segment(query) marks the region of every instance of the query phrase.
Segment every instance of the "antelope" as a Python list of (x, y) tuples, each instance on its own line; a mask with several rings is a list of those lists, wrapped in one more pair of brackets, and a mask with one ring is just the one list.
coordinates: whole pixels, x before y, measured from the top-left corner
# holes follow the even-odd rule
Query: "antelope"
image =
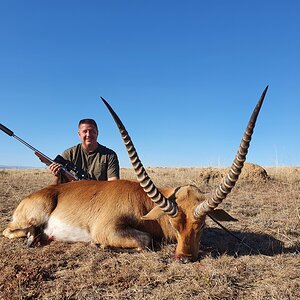
[(196, 185), (187, 185), (174, 188), (157, 188), (147, 173), (139, 157), (131, 139), (125, 127), (119, 117), (105, 99), (101, 98), (111, 114), (118, 127), (138, 181), (123, 180), (113, 181), (75, 181), (58, 185), (51, 185), (35, 192), (24, 198), (19, 204), (13, 213), (12, 220), (3, 232), (4, 237), (11, 238), (27, 237), (29, 246), (34, 245), (40, 236), (48, 242), (54, 240), (66, 242), (88, 242), (104, 247), (139, 251), (151, 248), (153, 241), (159, 241), (164, 240), (177, 243), (174, 257), (182, 262), (198, 260), (201, 233), (207, 216), (220, 221), (232, 221), (236, 220), (223, 210), (217, 208), (230, 192), (235, 185), (242, 170), (250, 144), (256, 121), (267, 91), (268, 85), (263, 92), (251, 116), (234, 160), (228, 173), (212, 195), (208, 198)]

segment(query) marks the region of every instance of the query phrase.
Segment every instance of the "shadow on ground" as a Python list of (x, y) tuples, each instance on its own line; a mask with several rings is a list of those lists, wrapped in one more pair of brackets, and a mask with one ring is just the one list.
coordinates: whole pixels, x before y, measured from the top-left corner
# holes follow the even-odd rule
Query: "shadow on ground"
[(202, 257), (210, 253), (213, 257), (217, 257), (223, 254), (225, 254), (237, 257), (247, 255), (260, 255), (273, 256), (285, 253), (300, 253), (300, 244), (297, 243), (289, 247), (285, 247), (283, 242), (270, 235), (266, 234), (253, 233), (249, 232), (229, 231), (235, 236), (233, 236), (219, 228), (205, 228), (202, 235), (201, 242)]

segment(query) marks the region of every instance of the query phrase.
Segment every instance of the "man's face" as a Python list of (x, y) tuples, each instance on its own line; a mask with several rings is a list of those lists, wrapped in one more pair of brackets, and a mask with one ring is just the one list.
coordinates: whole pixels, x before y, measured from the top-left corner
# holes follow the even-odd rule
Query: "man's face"
[(81, 124), (78, 130), (78, 134), (84, 148), (89, 149), (94, 148), (97, 144), (98, 131), (97, 130), (93, 125), (89, 124)]

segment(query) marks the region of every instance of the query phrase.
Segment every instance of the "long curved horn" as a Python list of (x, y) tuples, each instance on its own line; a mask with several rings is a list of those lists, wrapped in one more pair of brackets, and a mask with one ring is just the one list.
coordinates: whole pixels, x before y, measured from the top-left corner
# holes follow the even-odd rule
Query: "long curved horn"
[(176, 202), (166, 198), (161, 194), (148, 175), (141, 161), (138, 156), (137, 152), (129, 135), (125, 127), (119, 117), (105, 99), (101, 97), (102, 100), (108, 109), (114, 119), (114, 120), (118, 127), (123, 140), (130, 159), (132, 165), (136, 174), (138, 180), (141, 186), (147, 194), (149, 198), (161, 208), (161, 210), (172, 217), (176, 216), (178, 212), (178, 208)]
[(263, 92), (252, 114), (249, 122), (244, 133), (243, 137), (236, 155), (231, 167), (228, 173), (224, 178), (219, 186), (215, 191), (212, 197), (203, 202), (196, 207), (194, 211), (194, 215), (197, 219), (204, 215), (215, 209), (226, 197), (230, 193), (236, 182), (242, 170), (250, 144), (251, 139), (254, 129), (256, 121), (267, 91), (268, 89), (268, 85)]

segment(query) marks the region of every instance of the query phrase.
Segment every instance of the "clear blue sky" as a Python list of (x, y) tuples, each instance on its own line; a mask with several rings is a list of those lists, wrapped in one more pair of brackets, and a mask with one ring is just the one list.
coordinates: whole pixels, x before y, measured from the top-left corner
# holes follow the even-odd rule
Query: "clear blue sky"
[[(258, 0), (244, 1), (238, 0), (184, 1), (144, 0), (79, 1), (75, 0), (33, 1), (0, 0), (0, 97), (1, 101), (0, 122), (10, 128), (19, 136), (49, 156), (54, 157), (65, 149), (78, 143), (77, 123), (80, 118), (92, 117), (98, 122), (100, 129), (99, 142), (117, 151), (122, 168), (130, 166), (120, 135), (111, 117), (98, 96), (103, 96), (118, 113), (130, 134), (145, 166), (171, 167), (176, 166), (229, 166), (233, 160), (249, 117), (265, 86), (270, 85), (256, 128), (247, 160), (264, 166), (285, 165), (300, 165), (299, 113), (300, 109), (300, 1)], [(28, 166), (39, 167), (43, 166), (31, 151), (14, 139), (0, 132), (0, 165)]]

